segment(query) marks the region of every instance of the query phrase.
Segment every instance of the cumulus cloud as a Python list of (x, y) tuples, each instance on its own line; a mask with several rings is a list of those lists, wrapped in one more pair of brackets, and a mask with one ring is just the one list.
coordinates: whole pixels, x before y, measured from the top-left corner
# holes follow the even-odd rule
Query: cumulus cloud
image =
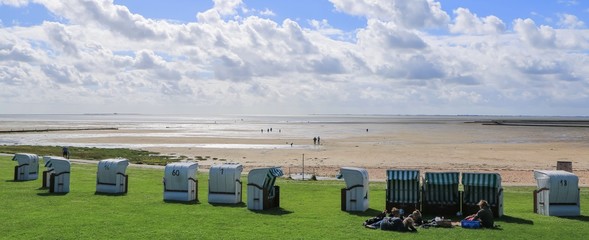
[[(511, 104), (542, 99), (561, 101), (567, 94), (584, 102), (589, 98), (589, 87), (584, 77), (589, 74), (588, 65), (589, 34), (576, 18), (563, 14), (559, 26), (536, 25), (532, 19), (515, 19), (512, 31), (496, 16), (481, 17), (465, 8), (455, 9), (452, 23), (437, 1), (429, 0), (403, 1), (332, 0), (334, 8), (342, 13), (365, 17), (366, 25), (349, 32), (332, 26), (330, 19), (285, 19), (280, 22), (267, 18), (271, 11), (248, 10), (243, 1), (214, 1), (214, 7), (197, 14), (196, 21), (184, 23), (149, 19), (109, 0), (82, 1), (68, 0), (60, 1), (34, 0), (44, 5), (60, 22), (47, 21), (35, 26), (0, 28), (0, 82), (6, 89), (0, 93), (0, 108), (35, 104), (30, 99), (13, 95), (27, 89), (27, 94), (38, 96), (49, 104), (75, 103), (84, 106), (83, 110), (119, 108), (111, 111), (137, 111), (144, 105), (170, 112), (205, 111), (268, 111), (277, 113), (337, 111), (342, 112), (440, 113), (459, 105), (466, 113), (470, 110), (509, 108)], [(53, 94), (54, 89), (59, 89), (61, 94)], [(26, 1), (17, 1), (24, 7)]]
[(534, 21), (528, 18), (529, 19), (516, 19), (514, 22), (514, 29), (520, 36), (522, 40), (531, 45), (538, 48), (554, 48), (556, 45), (556, 32), (552, 27), (544, 25), (537, 27)]
[(479, 34), (499, 34), (503, 33), (506, 29), (506, 27), (502, 20), (495, 16), (489, 16), (482, 18), (477, 17), (477, 15), (470, 12), (470, 10), (463, 8), (459, 8), (453, 11), (456, 16), (453, 24), (450, 24), (449, 28), (452, 33)]
[(29, 1), (30, 0), (0, 0), (0, 5), (6, 5), (16, 7), (20, 7), (28, 5)]
[(579, 28), (584, 28), (585, 24), (584, 22), (578, 19), (575, 15), (567, 14), (560, 14), (559, 16), (559, 20), (558, 25), (565, 28), (572, 28), (570, 29)]
[(334, 5), (338, 11), (354, 15), (363, 16), (369, 19), (376, 19), (383, 21), (392, 22), (400, 26), (410, 28), (425, 28), (442, 27), (449, 21), (449, 17), (447, 13), (441, 9), (441, 4), (433, 0), (414, 0), (410, 1), (400, 0), (381, 1), (361, 0), (330, 0)]

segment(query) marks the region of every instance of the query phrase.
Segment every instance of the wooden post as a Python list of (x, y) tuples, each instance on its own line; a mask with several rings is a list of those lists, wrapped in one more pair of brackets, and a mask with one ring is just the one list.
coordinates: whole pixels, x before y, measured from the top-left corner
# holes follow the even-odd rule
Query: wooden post
[(305, 175), (304, 166), (304, 154), (302, 154), (302, 180), (305, 180), (304, 173)]

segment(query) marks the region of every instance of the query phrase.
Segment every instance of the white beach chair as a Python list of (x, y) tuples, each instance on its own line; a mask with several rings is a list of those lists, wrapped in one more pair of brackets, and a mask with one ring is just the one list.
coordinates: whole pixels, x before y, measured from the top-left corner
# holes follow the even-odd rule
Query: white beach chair
[(18, 153), (13, 156), (12, 160), (17, 161), (17, 165), (14, 170), (14, 181), (21, 181), (36, 180), (38, 177), (39, 165), (39, 161), (38, 156), (34, 154), (24, 153)]
[(163, 180), (164, 190), (163, 194), (164, 196), (164, 201), (183, 201), (185, 202), (198, 201), (198, 181), (197, 176), (198, 164), (194, 162), (176, 162), (167, 164), (164, 169), (164, 176)]

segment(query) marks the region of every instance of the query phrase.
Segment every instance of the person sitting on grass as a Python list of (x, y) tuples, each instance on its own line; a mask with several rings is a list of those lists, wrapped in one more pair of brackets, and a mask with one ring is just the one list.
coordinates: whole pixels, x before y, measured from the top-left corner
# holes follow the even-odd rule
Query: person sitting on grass
[(480, 208), (478, 212), (465, 218), (467, 220), (477, 220), (481, 222), (481, 226), (487, 228), (493, 228), (494, 225), (493, 214), (491, 210), (487, 201), (485, 200), (480, 200), (478, 204), (479, 208)]
[(423, 223), (422, 215), (420, 211), (418, 210), (414, 210), (408, 217), (413, 219), (414, 223), (414, 225), (422, 225)]

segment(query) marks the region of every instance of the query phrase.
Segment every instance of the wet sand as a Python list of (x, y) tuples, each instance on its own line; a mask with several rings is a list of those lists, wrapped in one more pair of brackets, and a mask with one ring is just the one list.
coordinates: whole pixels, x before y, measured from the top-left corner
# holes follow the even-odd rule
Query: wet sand
[[(463, 132), (450, 128), (439, 128), (419, 130), (401, 130), (394, 132), (368, 132), (360, 134), (333, 138), (322, 137), (320, 145), (314, 145), (312, 138), (305, 139), (274, 134), (260, 135), (254, 138), (184, 137), (156, 137), (150, 136), (98, 137), (59, 139), (75, 143), (99, 144), (103, 143), (136, 144), (152, 144), (157, 146), (141, 148), (167, 155), (184, 156), (190, 159), (199, 159), (199, 167), (206, 170), (210, 165), (228, 162), (237, 162), (243, 164), (246, 170), (263, 166), (280, 166), (288, 174), (301, 173), (303, 153), (305, 160), (305, 173), (319, 176), (334, 177), (341, 166), (363, 167), (368, 169), (371, 181), (385, 181), (385, 169), (419, 169), (423, 173), (427, 171), (494, 172), (501, 173), (503, 185), (535, 185), (533, 170), (555, 170), (557, 161), (570, 161), (573, 165), (574, 173), (578, 175), (582, 186), (589, 186), (589, 129), (498, 126), (481, 126), (477, 124), (467, 125)], [(122, 129), (115, 133), (138, 133), (135, 131)], [(182, 144), (191, 144), (196, 146), (182, 146)], [(181, 147), (173, 147), (174, 143)], [(250, 148), (246, 146), (259, 146)]]

